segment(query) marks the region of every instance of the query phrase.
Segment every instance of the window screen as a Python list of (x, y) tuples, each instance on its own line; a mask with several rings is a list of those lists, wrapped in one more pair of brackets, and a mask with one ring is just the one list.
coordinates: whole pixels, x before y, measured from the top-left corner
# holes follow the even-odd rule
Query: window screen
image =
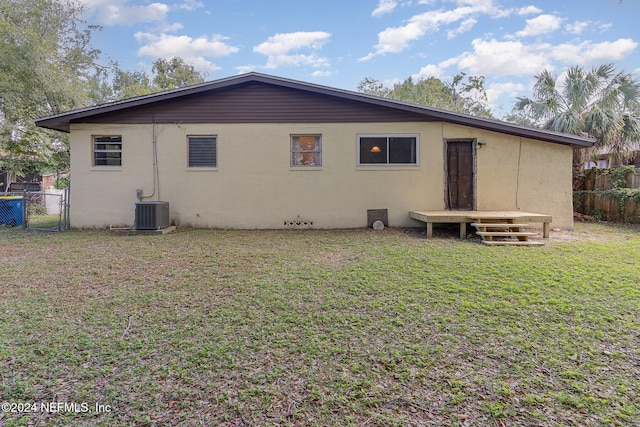
[(291, 166), (321, 166), (322, 162), (321, 156), (322, 152), (321, 145), (321, 135), (292, 135), (291, 140)]
[(93, 166), (122, 166), (122, 136), (93, 136)]
[(217, 167), (217, 136), (188, 136), (188, 167)]

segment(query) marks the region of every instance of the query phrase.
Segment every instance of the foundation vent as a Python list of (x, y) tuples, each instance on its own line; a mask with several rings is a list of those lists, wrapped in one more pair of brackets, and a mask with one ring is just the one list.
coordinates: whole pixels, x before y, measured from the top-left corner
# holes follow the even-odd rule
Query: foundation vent
[(294, 219), (296, 220), (285, 220), (283, 224), (285, 228), (309, 228), (313, 227), (313, 222), (314, 221), (310, 220)]
[(385, 227), (389, 227), (388, 214), (388, 209), (368, 209), (367, 212), (367, 227), (372, 228), (374, 223), (377, 221), (381, 221)]

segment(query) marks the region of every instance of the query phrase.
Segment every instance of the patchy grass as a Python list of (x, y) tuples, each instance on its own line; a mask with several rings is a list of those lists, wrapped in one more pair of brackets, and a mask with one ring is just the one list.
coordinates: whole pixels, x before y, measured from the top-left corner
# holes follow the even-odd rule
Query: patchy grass
[[(186, 230), (160, 237), (129, 237), (99, 232), (40, 234), (7, 231), (0, 234), (0, 401), (13, 403), (52, 402), (87, 404), (89, 411), (63, 409), (55, 413), (0, 413), (0, 426), (218, 425), (477, 426), (635, 425), (640, 423), (640, 269), (640, 229), (579, 224), (576, 232), (555, 235), (543, 248), (492, 247), (445, 237), (427, 241), (419, 232), (399, 230), (281, 231), (224, 231)], [(96, 412), (94, 404), (109, 405)]]

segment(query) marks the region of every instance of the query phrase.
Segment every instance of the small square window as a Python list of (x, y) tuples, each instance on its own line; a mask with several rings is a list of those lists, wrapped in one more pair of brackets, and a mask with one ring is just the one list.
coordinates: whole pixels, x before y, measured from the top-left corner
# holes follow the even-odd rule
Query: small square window
[(303, 166), (318, 167), (322, 165), (321, 135), (291, 135), (291, 166)]
[(206, 167), (213, 168), (217, 167), (217, 136), (188, 136), (188, 167)]
[(93, 136), (93, 166), (99, 166), (122, 167), (122, 136)]

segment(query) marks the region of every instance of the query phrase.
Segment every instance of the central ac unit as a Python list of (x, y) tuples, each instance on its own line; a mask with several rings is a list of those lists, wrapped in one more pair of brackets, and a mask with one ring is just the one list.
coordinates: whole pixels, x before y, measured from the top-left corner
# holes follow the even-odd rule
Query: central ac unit
[(169, 202), (159, 201), (150, 201), (146, 202), (139, 202), (135, 204), (135, 218), (134, 229), (139, 230), (157, 230), (166, 228), (170, 225), (169, 214)]

